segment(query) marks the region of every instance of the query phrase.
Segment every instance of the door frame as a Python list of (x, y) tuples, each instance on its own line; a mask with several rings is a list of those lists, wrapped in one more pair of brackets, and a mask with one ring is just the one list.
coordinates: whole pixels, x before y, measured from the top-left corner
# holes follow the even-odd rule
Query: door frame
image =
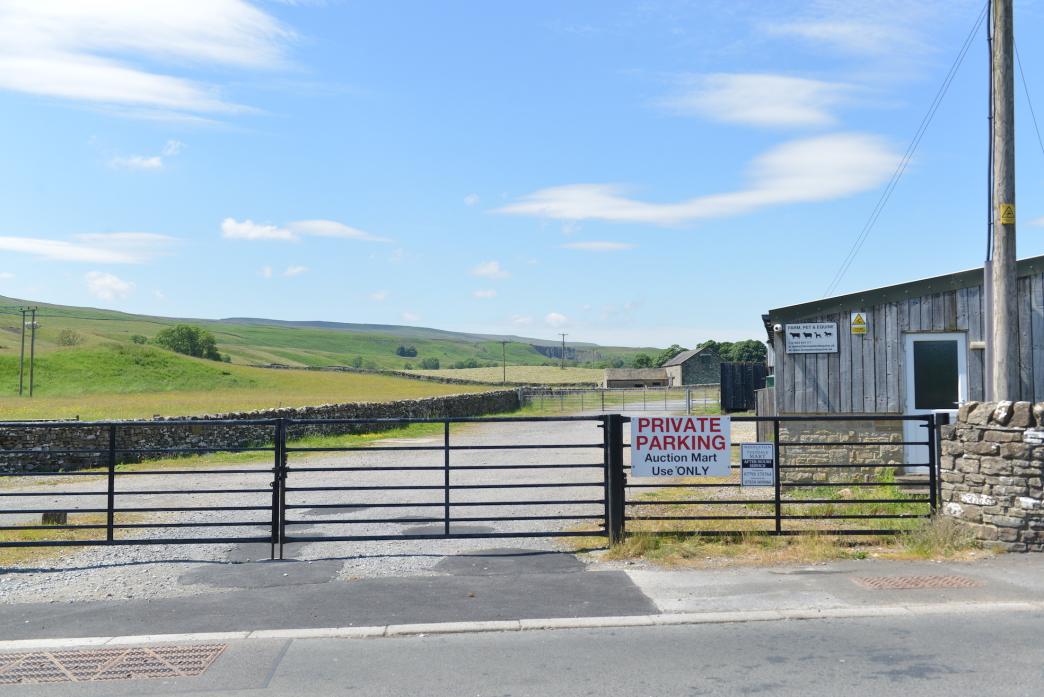
[[(945, 411), (956, 412), (960, 404), (968, 400), (969, 396), (968, 361), (968, 332), (923, 332), (917, 331), (904, 333), (903, 339), (905, 388), (902, 409), (902, 413), (906, 415), (927, 414), (943, 410), (915, 409), (914, 343), (918, 341), (940, 341), (953, 340), (957, 342), (958, 376), (958, 387), (957, 404)], [(908, 463), (927, 463), (929, 459), (925, 445), (906, 445), (904, 449), (904, 460)], [(904, 441), (927, 441), (927, 435), (918, 422), (904, 421)], [(924, 467), (910, 468), (910, 474), (925, 473)]]

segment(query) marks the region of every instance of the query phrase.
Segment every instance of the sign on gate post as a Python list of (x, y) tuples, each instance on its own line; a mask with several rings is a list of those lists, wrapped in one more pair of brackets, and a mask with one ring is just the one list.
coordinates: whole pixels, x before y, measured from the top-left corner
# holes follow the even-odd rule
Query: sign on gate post
[(730, 475), (731, 433), (730, 419), (726, 416), (698, 416), (666, 417), (636, 417), (631, 419), (631, 475), (637, 477), (688, 477), (697, 476), (726, 477)]
[(760, 443), (744, 443), (740, 445), (741, 453), (741, 486), (774, 486), (774, 465), (775, 455), (773, 443)]

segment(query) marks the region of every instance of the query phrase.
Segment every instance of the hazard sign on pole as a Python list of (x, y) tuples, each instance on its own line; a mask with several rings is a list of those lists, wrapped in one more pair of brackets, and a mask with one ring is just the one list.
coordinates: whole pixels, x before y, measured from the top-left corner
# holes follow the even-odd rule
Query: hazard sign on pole
[(867, 333), (867, 324), (864, 313), (858, 312), (853, 312), (851, 315), (851, 333), (854, 335), (863, 335)]

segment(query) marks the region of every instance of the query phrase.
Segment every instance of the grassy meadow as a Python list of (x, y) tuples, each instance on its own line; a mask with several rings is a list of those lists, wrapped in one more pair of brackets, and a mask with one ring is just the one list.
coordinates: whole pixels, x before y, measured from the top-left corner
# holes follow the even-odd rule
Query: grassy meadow
[[(549, 366), (507, 365), (507, 382), (540, 385), (560, 385), (601, 383), (605, 372), (601, 369)], [(413, 374), (469, 380), (478, 383), (501, 384), (504, 372), (502, 367), (489, 368), (426, 370), (406, 371)]]

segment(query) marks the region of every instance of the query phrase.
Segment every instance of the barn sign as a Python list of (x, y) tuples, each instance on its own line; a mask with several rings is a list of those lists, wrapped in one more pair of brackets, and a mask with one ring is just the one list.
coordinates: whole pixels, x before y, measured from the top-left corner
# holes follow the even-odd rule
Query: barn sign
[(726, 477), (730, 475), (731, 450), (731, 426), (729, 416), (665, 416), (661, 417), (636, 417), (631, 419), (631, 475), (637, 477), (692, 477), (699, 476)]
[(818, 322), (816, 323), (796, 323), (784, 325), (786, 354), (813, 353), (838, 353), (837, 322)]

